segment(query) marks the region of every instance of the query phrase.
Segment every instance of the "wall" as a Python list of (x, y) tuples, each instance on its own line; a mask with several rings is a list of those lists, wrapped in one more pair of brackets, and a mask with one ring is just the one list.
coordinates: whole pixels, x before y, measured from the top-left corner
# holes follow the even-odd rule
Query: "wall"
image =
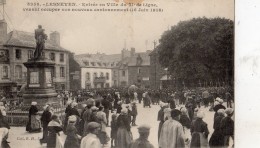
[(83, 89), (87, 88), (85, 87), (86, 79), (86, 73), (89, 72), (90, 74), (90, 87), (93, 88), (94, 88), (94, 79), (93, 75), (96, 71), (97, 75), (97, 77), (100, 77), (100, 73), (103, 72), (105, 77), (107, 72), (108, 74), (109, 72), (109, 80), (105, 80), (107, 81), (104, 83), (109, 83), (110, 88), (112, 85), (112, 70), (107, 68), (86, 68), (82, 67), (81, 70), (81, 88)]
[[(128, 78), (130, 79), (128, 79), (129, 85), (137, 84), (135, 85), (141, 85), (141, 87), (150, 87), (150, 66), (129, 66), (128, 69), (129, 74)], [(141, 83), (138, 82), (138, 77), (141, 81)], [(139, 69), (141, 70), (139, 74), (138, 72), (138, 68)]]
[[(59, 51), (45, 50), (45, 57), (49, 59), (49, 55), (51, 52), (55, 53), (55, 64), (56, 74), (53, 80), (57, 85), (58, 86), (60, 86), (60, 84), (64, 84), (65, 85), (65, 89), (69, 89), (69, 60), (68, 55), (67, 53), (63, 51)], [(25, 74), (27, 74), (27, 69), (23, 64), (23, 63), (28, 61), (28, 52), (29, 50), (34, 51), (34, 49), (27, 48), (9, 47), (8, 46), (9, 50), (10, 68), (10, 73), (11, 81), (16, 82), (17, 82), (18, 85), (21, 85), (26, 83), (26, 77), (27, 76), (23, 75), (23, 78), (21, 80), (17, 80), (15, 76), (15, 66), (17, 65), (21, 65), (23, 74)], [(60, 78), (60, 68), (61, 66), (65, 67), (65, 77)], [(20, 49), (21, 51), (21, 59), (16, 59), (15, 54), (16, 54), (15, 51), (16, 49)], [(60, 53), (63, 53), (64, 55), (64, 62), (60, 62)], [(59, 87), (58, 89), (60, 89)]]
[[(124, 87), (124, 86), (128, 86), (129, 85), (128, 80), (128, 73), (129, 75), (128, 70), (127, 68), (121, 68), (123, 69), (119, 69), (119, 80), (118, 85)], [(122, 72), (125, 71), (125, 76), (122, 75)], [(125, 85), (122, 85), (122, 82), (125, 82)]]

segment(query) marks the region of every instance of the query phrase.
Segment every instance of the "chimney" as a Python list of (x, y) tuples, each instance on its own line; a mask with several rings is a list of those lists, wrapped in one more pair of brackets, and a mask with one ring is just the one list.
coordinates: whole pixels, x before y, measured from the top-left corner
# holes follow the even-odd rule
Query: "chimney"
[(133, 57), (135, 53), (135, 48), (132, 47), (130, 52), (130, 56)]
[(50, 36), (50, 40), (56, 45), (60, 46), (60, 33), (56, 31), (55, 31), (51, 33)]
[(122, 61), (125, 57), (125, 49), (124, 47), (121, 51)]
[(6, 41), (7, 35), (7, 24), (5, 20), (0, 20), (0, 44), (2, 44)]

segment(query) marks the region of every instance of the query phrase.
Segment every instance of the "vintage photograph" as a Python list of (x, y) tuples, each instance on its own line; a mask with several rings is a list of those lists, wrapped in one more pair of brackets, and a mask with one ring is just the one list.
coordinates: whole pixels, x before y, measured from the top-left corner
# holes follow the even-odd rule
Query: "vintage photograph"
[(81, 0), (0, 0), (0, 142), (1, 148), (139, 148), (227, 148), (235, 147), (234, 116), (235, 112), (234, 77), (234, 34), (235, 0)]

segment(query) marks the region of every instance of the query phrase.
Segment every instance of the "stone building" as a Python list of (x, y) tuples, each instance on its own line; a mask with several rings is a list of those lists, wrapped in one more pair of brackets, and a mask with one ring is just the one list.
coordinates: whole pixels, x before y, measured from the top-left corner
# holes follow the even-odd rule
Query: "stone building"
[[(13, 92), (20, 91), (20, 88), (24, 85), (25, 87), (27, 76), (27, 68), (22, 64), (33, 57), (34, 50), (36, 45), (34, 35), (34, 33), (31, 33), (22, 31), (14, 30), (7, 34), (7, 24), (3, 19), (0, 23), (0, 50), (3, 55), (1, 59), (0, 65), (2, 72), (1, 71), (0, 87), (3, 88), (4, 92)], [(60, 46), (60, 36), (58, 32), (54, 32), (50, 34), (50, 39), (46, 40), (45, 47), (43, 54), (44, 57), (56, 62), (55, 63), (55, 69), (53, 69), (55, 89), (61, 90), (64, 89), (69, 89), (69, 65), (68, 51)]]
[(150, 59), (149, 55), (151, 51), (147, 50), (148, 51), (144, 52), (137, 53), (130, 57), (128, 64), (128, 73), (129, 73), (128, 77), (129, 85), (135, 85), (142, 88), (150, 88)]

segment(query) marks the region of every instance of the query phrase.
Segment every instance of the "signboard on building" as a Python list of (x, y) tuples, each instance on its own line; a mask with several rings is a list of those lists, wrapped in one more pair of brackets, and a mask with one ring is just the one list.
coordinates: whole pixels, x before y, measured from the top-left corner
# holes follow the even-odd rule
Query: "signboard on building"
[(142, 80), (145, 81), (149, 81), (149, 77), (143, 77)]

